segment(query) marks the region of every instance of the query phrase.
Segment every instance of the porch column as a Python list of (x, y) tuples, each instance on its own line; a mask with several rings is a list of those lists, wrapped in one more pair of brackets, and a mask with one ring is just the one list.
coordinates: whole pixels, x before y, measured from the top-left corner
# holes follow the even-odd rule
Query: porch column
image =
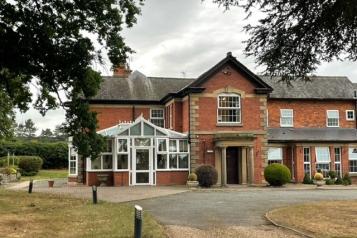
[(226, 162), (226, 147), (221, 147), (222, 156), (221, 157), (221, 184), (222, 186), (226, 186), (227, 184), (227, 179)]
[(253, 147), (249, 147), (248, 149), (248, 153), (249, 157), (248, 159), (249, 167), (248, 165), (249, 173), (249, 182), (250, 184), (254, 184), (254, 156), (254, 152)]
[(242, 185), (247, 184), (247, 149), (248, 148), (244, 147), (242, 149), (242, 161), (241, 166), (242, 164), (241, 172), (242, 176), (241, 176), (242, 178), (241, 183), (244, 184)]

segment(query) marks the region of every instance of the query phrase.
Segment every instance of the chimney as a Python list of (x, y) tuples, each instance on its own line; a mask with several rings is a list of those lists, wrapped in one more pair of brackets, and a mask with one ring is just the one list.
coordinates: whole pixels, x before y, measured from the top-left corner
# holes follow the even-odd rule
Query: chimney
[(129, 68), (128, 64), (120, 64), (120, 65), (114, 68), (113, 76), (116, 77), (127, 77), (131, 72), (130, 68)]

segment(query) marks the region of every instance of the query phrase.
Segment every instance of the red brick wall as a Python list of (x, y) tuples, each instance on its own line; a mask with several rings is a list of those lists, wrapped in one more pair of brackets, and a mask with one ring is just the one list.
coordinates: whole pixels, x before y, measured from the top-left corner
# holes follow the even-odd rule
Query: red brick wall
[(189, 111), (188, 97), (186, 97), (182, 103), (182, 116), (181, 114), (182, 122), (182, 132), (187, 133), (189, 130), (189, 121), (188, 112), (189, 114), (188, 109)]
[(129, 186), (129, 172), (114, 172), (113, 175), (113, 182), (114, 186)]
[(159, 185), (182, 185), (186, 184), (188, 175), (188, 172), (186, 171), (157, 171), (156, 174), (156, 184)]
[[(133, 119), (133, 111), (132, 107), (124, 106), (121, 107), (117, 106), (112, 106), (114, 107), (106, 106), (92, 105), (91, 104), (90, 109), (98, 113), (97, 115), (98, 125), (99, 126), (98, 130), (104, 129), (118, 124), (120, 120), (121, 121), (132, 121)], [(135, 107), (135, 112), (134, 117), (135, 119), (142, 114), (143, 114), (144, 118), (146, 119), (150, 119), (150, 108), (149, 106), (145, 108), (141, 107)]]
[(98, 186), (100, 185), (100, 183), (98, 179), (98, 174), (107, 174), (109, 177), (107, 181), (107, 186), (113, 186), (113, 172), (111, 171), (107, 172), (87, 172), (86, 180), (86, 184), (89, 186), (95, 185)]
[(326, 128), (326, 110), (339, 110), (339, 114), (340, 118), (339, 122), (341, 127), (346, 128), (355, 128), (356, 126), (355, 121), (346, 121), (346, 110), (354, 110), (354, 101), (336, 101), (300, 100), (268, 99), (268, 105), (269, 127), (272, 128), (280, 128), (280, 109), (294, 109), (294, 127), (297, 128), (311, 127), (316, 128)]
[(175, 101), (173, 105), (173, 128), (175, 131), (182, 132), (182, 102), (179, 101)]

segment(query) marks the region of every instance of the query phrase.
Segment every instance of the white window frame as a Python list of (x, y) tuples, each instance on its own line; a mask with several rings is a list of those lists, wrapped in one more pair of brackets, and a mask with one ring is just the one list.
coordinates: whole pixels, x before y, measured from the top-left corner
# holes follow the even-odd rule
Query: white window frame
[[(315, 163), (316, 169), (318, 169), (317, 166), (321, 164), (322, 165), (328, 165), (328, 170), (326, 171), (322, 171), (322, 172), (324, 175), (324, 177), (327, 177), (327, 172), (331, 170), (331, 159), (330, 148), (328, 146), (325, 146), (321, 147), (315, 147), (316, 165)], [(328, 161), (318, 161), (319, 157), (320, 157), (318, 153), (319, 148), (320, 149), (327, 149), (328, 151), (327, 156), (328, 154)]]
[[(339, 127), (340, 124), (339, 123), (340, 116), (339, 115), (339, 110), (327, 110), (326, 113), (326, 126), (329, 127)], [(329, 125), (329, 119), (330, 119), (336, 119), (335, 117), (331, 117), (331, 118), (329, 117), (329, 113), (334, 113), (332, 112), (337, 112), (338, 117), (337, 117), (337, 125)]]
[[(189, 171), (190, 169), (190, 148), (189, 143), (187, 146), (187, 151), (180, 151), (179, 145), (181, 140), (182, 141), (186, 141), (188, 144), (188, 139), (176, 139), (172, 138), (168, 139), (164, 138), (157, 138), (156, 140), (156, 144), (155, 163), (156, 171)], [(165, 169), (161, 168), (157, 168), (157, 155), (159, 154), (165, 154), (166, 156), (166, 167)], [(188, 156), (188, 164), (187, 168), (179, 168), (179, 156), (180, 154), (184, 154)], [(173, 154), (177, 155), (176, 156), (176, 160), (177, 167), (175, 168), (170, 168), (170, 163), (169, 165), (170, 159), (170, 155), (172, 155)], [(159, 151), (159, 145), (158, 140), (165, 140), (166, 146), (166, 151)], [(176, 141), (176, 151), (174, 152), (170, 152), (170, 141)]]
[[(336, 176), (340, 176), (342, 178), (343, 175), (342, 170), (342, 163), (341, 165), (342, 157), (342, 148), (340, 147), (334, 147), (334, 152), (335, 156), (334, 163), (334, 169), (336, 173)], [(339, 161), (336, 160), (337, 156), (336, 150), (338, 149), (339, 151), (338, 155)], [(339, 165), (340, 168), (338, 172), (337, 173), (336, 166), (337, 165)]]
[[(69, 176), (78, 176), (78, 154), (71, 145), (69, 148), (69, 157), (68, 172)], [(71, 173), (71, 162), (74, 162), (75, 164), (75, 173)], [(72, 159), (73, 156), (76, 159)]]
[[(294, 125), (294, 113), (293, 109), (280, 109), (280, 127), (293, 127)], [(284, 124), (283, 119), (284, 118), (291, 119), (291, 124)], [(292, 115), (289, 116), (284, 116), (284, 113), (288, 113)]]
[[(357, 150), (357, 148), (351, 147), (349, 149), (349, 162), (348, 164), (349, 170), (348, 170), (350, 174), (357, 174), (357, 170), (356, 172), (351, 172), (351, 168), (350, 163), (352, 161), (357, 161), (357, 153), (353, 152), (351, 152)], [(350, 155), (354, 154), (353, 157)], [(356, 163), (357, 163), (357, 162), (353, 162)]]
[[(154, 120), (162, 120), (163, 122), (163, 126), (161, 127), (165, 128), (165, 110), (162, 108), (151, 108), (150, 111), (150, 122), (157, 126), (156, 124), (151, 121)], [(152, 113), (154, 112), (152, 111), (156, 111), (154, 110), (161, 111), (162, 113), (162, 117), (153, 117)]]
[[(283, 162), (283, 151), (282, 147), (269, 147), (268, 150), (268, 165), (274, 163), (278, 163), (282, 164)], [(276, 153), (280, 154), (278, 156), (275, 153)], [(270, 157), (273, 156), (273, 157), (274, 158)], [(276, 156), (278, 157), (274, 157), (275, 156)], [(276, 151), (273, 151), (274, 150)]]
[[(303, 147), (303, 158), (304, 170), (304, 174), (306, 174), (305, 171), (305, 165), (309, 165), (309, 174), (310, 180), (312, 175), (310, 174), (312, 173), (311, 170), (311, 151), (310, 147)], [(308, 155), (308, 161), (305, 161), (305, 156)], [(308, 151), (308, 154), (305, 153), (305, 149), (309, 150)]]
[[(88, 157), (87, 160), (87, 171), (113, 171), (114, 165), (114, 161), (116, 157), (114, 155), (115, 151), (114, 142), (114, 138), (109, 139), (112, 140), (112, 152), (102, 152), (99, 157), (101, 166), (100, 169), (92, 169), (92, 162), (91, 158)], [(105, 155), (112, 155), (112, 168), (110, 169), (103, 169), (103, 156)]]
[[(354, 121), (355, 119), (355, 111), (353, 110), (346, 110), (346, 120), (349, 121)], [(349, 119), (348, 115), (349, 112), (352, 112), (352, 116), (354, 117), (350, 118)]]
[[(115, 139), (116, 147), (115, 151), (116, 153), (115, 159), (115, 163), (114, 161), (115, 166), (113, 170), (116, 171), (129, 171), (130, 169), (130, 153), (130, 138), (126, 137), (118, 137), (116, 138)], [(127, 169), (118, 169), (118, 159), (119, 155), (127, 155), (128, 160), (127, 163), (128, 166)], [(127, 142), (127, 151), (119, 151), (119, 140), (126, 140)]]
[[(217, 96), (217, 124), (240, 124), (242, 123), (242, 119), (241, 100), (241, 95), (234, 93), (222, 93)], [(237, 110), (239, 113), (239, 117), (237, 117), (237, 121), (233, 122), (225, 121), (219, 121), (219, 113), (220, 109), (223, 110)], [(220, 98), (222, 97), (237, 97), (238, 99), (239, 104), (238, 107), (224, 107), (220, 106)]]

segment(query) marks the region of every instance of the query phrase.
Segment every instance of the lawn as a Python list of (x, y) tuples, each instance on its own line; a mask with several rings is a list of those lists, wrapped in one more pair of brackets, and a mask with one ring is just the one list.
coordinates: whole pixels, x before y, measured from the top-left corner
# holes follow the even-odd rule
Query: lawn
[(44, 170), (40, 170), (37, 175), (33, 176), (23, 176), (21, 177), (21, 181), (27, 181), (31, 179), (31, 178), (35, 180), (47, 179), (62, 178), (67, 178), (68, 174), (68, 169), (54, 169), (48, 170), (42, 169)]
[(280, 208), (269, 212), (267, 216), (279, 224), (287, 226), (307, 233), (316, 237), (357, 237), (357, 201), (328, 201), (326, 202), (317, 202)]
[[(119, 204), (103, 202), (93, 205), (90, 201), (86, 200), (64, 197), (48, 194), (35, 193), (29, 194), (25, 192), (15, 191), (9, 191), (4, 189), (0, 189), (0, 225), (1, 237), (105, 237), (133, 237), (133, 207), (125, 204)], [(165, 237), (164, 228), (153, 219), (149, 214), (144, 212), (144, 216), (143, 237)]]

